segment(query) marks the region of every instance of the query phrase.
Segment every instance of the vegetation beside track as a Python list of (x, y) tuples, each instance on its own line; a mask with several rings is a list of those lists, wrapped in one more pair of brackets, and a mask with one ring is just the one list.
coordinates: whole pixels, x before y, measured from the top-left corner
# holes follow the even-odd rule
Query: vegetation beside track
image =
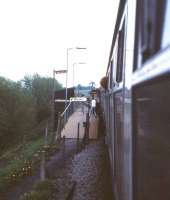
[(23, 146), (19, 146), (12, 151), (8, 152), (0, 158), (0, 166), (1, 164), (0, 171), (0, 191), (1, 193), (5, 192), (8, 188), (13, 186), (14, 185), (15, 185), (25, 177), (28, 176), (33, 175), (36, 169), (40, 166), (40, 162), (42, 157), (42, 154), (45, 153), (45, 155), (46, 159), (50, 159), (48, 158), (57, 151), (59, 150), (59, 146), (55, 144), (51, 145), (51, 139), (52, 135), (51, 133), (45, 146), (44, 143), (44, 138), (40, 138), (34, 141), (31, 141)]
[(55, 182), (49, 179), (45, 179), (47, 180), (37, 182), (34, 186), (32, 191), (31, 191), (27, 193), (26, 193), (20, 197), (20, 200), (48, 200), (53, 199), (53, 195), (57, 190), (55, 183)]
[[(37, 74), (34, 75), (27, 75), (21, 80), (17, 82), (12, 81), (3, 77), (0, 77), (0, 150), (0, 193), (6, 192), (9, 187), (14, 185), (25, 177), (31, 175), (39, 165), (42, 156), (45, 152), (47, 158), (53, 151), (55, 151), (58, 147), (50, 145), (53, 137), (51, 129), (52, 125), (49, 119), (51, 118), (52, 98), (52, 93), (55, 87), (56, 90), (62, 88), (61, 84), (55, 80), (49, 77), (43, 77)], [(45, 129), (48, 123), (48, 130), (49, 128), (48, 138), (46, 144), (44, 141)]]

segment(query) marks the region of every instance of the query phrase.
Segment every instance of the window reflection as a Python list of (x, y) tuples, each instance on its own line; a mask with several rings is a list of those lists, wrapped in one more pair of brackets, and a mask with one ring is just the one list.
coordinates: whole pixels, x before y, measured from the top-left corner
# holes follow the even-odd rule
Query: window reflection
[(164, 48), (170, 44), (170, 0), (167, 0), (166, 7), (165, 15), (164, 20), (163, 32), (162, 39), (161, 48)]
[(169, 79), (158, 82), (137, 88), (135, 92), (135, 116), (134, 120), (135, 128), (135, 168), (135, 200), (170, 200), (170, 188), (169, 190), (170, 182), (170, 130), (170, 109), (169, 105), (170, 99), (170, 94), (166, 92), (170, 90), (170, 79)]

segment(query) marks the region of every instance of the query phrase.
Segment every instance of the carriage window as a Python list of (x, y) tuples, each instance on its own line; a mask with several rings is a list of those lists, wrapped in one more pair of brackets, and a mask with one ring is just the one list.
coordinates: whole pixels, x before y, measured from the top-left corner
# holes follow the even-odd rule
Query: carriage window
[(142, 58), (142, 62), (144, 62), (150, 57), (159, 51), (161, 47), (161, 41), (162, 29), (164, 18), (164, 13), (165, 1), (155, 0), (141, 0), (139, 3), (141, 8), (140, 12), (140, 23), (139, 32), (141, 35), (141, 46)]
[(168, 78), (159, 80), (155, 80), (147, 84), (140, 86), (134, 90), (134, 119), (133, 123), (134, 127), (134, 196), (134, 200), (170, 200), (170, 188), (169, 190), (170, 182), (170, 141), (170, 109), (169, 105), (170, 99), (170, 94), (166, 92), (170, 90), (170, 78)]
[(113, 86), (113, 75), (112, 77), (113, 73), (113, 60), (111, 61), (110, 70), (110, 77), (109, 84), (111, 90)]
[(111, 69), (111, 65), (110, 65), (108, 73), (108, 89), (111, 89), (111, 72), (110, 74)]
[(123, 155), (124, 157), (124, 147), (123, 149), (124, 139), (123, 124), (124, 120), (123, 113), (123, 90), (116, 93), (115, 92), (114, 101), (114, 125), (115, 123), (114, 128), (114, 180), (117, 190), (118, 199), (123, 199), (124, 193), (124, 178), (123, 174), (124, 174), (123, 170), (124, 162)]
[(118, 39), (118, 47), (117, 62), (117, 67), (116, 76), (116, 80), (117, 82), (121, 82), (122, 81), (123, 73), (123, 59), (124, 55), (123, 57), (124, 49), (124, 41), (125, 23), (123, 23), (123, 27), (122, 28), (119, 32)]
[(164, 23), (163, 27), (162, 40), (161, 47), (164, 48), (168, 46), (169, 44), (170, 46), (170, 27), (169, 23), (170, 19), (170, 1), (167, 1), (166, 6), (165, 12)]

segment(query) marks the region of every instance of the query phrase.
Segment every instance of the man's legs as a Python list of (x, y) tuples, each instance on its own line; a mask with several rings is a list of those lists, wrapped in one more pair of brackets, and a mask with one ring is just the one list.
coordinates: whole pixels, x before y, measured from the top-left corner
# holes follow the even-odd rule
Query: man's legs
[(92, 112), (93, 110), (93, 114), (96, 118), (96, 114), (95, 107), (91, 108), (93, 109)]
[(90, 108), (89, 117), (91, 116), (91, 115), (93, 107), (92, 109), (92, 107)]
[(96, 108), (94, 106), (94, 115), (96, 118)]

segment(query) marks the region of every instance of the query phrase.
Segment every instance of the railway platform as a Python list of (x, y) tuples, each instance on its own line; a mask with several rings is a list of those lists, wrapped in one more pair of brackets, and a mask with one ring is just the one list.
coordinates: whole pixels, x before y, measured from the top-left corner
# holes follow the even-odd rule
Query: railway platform
[[(62, 138), (63, 136), (68, 139), (68, 138), (72, 139), (76, 139), (78, 136), (78, 131), (79, 133), (79, 138), (82, 139), (83, 139), (85, 132), (85, 128), (84, 123), (85, 123), (87, 119), (86, 119), (88, 112), (88, 108), (85, 106), (83, 105), (75, 111), (70, 117), (67, 122), (64, 129), (62, 130), (61, 134)], [(90, 115), (89, 118), (89, 139), (97, 139), (98, 135), (98, 125), (99, 119), (93, 115)]]

